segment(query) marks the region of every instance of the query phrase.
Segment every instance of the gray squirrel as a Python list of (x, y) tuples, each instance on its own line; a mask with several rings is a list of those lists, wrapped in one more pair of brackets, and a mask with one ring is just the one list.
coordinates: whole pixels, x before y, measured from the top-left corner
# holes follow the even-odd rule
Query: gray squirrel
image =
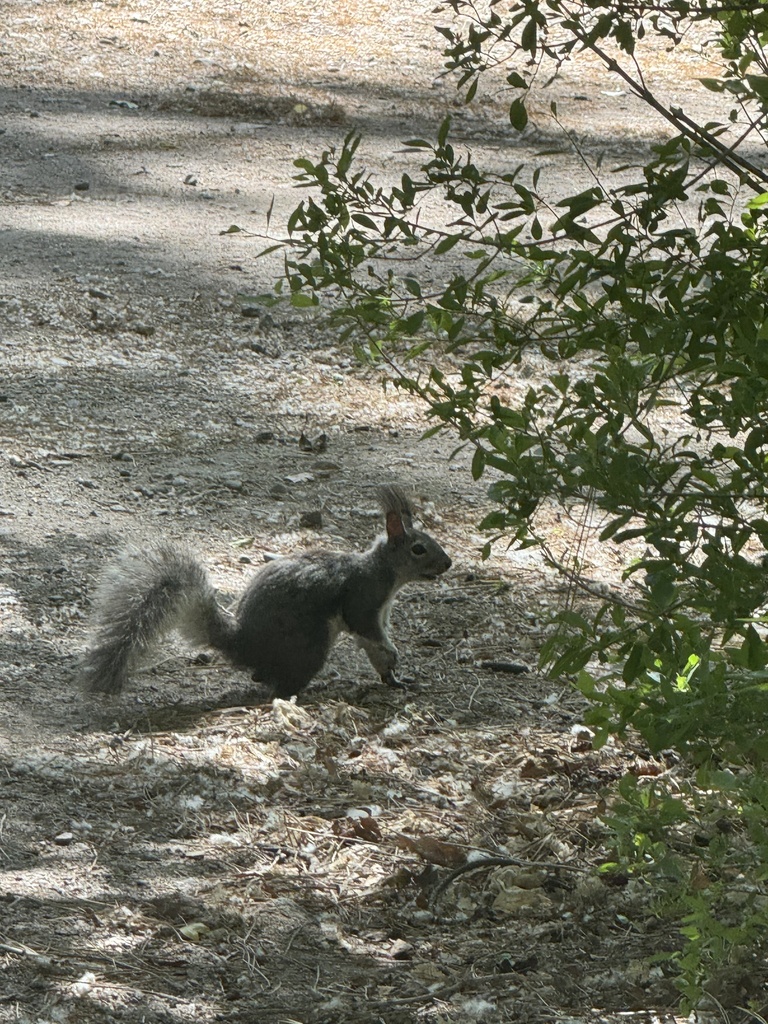
[(386, 522), (386, 533), (362, 554), (318, 551), (270, 562), (251, 579), (233, 616), (219, 605), (207, 571), (188, 550), (162, 541), (145, 547), (129, 547), (106, 572), (95, 594), (91, 644), (81, 663), (82, 684), (88, 691), (119, 694), (140, 657), (169, 630), (176, 629), (194, 643), (217, 649), (234, 665), (251, 670), (254, 679), (269, 688), (274, 695), (284, 698), (300, 693), (321, 669), (340, 630), (353, 634), (384, 683), (399, 687), (395, 672), (399, 656), (388, 635), (390, 606), (397, 591), (408, 582), (435, 578), (451, 568), (451, 559), (432, 537), (414, 528), (411, 505), (400, 487), (384, 486), (378, 490)]

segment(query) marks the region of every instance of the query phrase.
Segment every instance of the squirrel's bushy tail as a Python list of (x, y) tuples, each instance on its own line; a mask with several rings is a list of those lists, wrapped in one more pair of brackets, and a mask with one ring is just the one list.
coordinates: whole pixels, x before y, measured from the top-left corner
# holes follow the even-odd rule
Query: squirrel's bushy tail
[(94, 597), (95, 616), (90, 646), (81, 663), (81, 678), (84, 688), (92, 692), (119, 693), (138, 660), (164, 634), (175, 627), (193, 642), (229, 652), (235, 631), (235, 621), (217, 603), (213, 587), (204, 568), (189, 551), (163, 543), (144, 548), (129, 547), (107, 570)]

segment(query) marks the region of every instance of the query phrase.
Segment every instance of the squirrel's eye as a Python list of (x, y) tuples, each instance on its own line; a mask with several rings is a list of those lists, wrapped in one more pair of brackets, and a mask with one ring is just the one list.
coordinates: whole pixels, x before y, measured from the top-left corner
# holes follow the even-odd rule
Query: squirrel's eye
[(420, 557), (426, 554), (426, 547), (421, 543), (416, 542), (411, 549), (413, 555)]

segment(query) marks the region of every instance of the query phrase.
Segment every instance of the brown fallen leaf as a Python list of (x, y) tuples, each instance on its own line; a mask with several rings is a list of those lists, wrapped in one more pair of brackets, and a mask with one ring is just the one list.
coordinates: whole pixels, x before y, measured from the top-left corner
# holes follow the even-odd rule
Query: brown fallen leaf
[(355, 839), (367, 842), (376, 843), (381, 841), (381, 831), (375, 818), (370, 816), (359, 818), (341, 818), (333, 820), (332, 827), (333, 834), (342, 839)]
[(429, 837), (412, 838), (401, 833), (397, 835), (401, 847), (417, 854), (430, 863), (447, 867), (456, 867), (466, 863), (466, 850), (457, 845)]

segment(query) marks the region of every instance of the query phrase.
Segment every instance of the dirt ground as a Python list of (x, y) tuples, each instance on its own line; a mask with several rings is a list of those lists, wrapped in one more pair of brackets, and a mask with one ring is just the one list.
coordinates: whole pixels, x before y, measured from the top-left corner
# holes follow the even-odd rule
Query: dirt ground
[[(483, 564), (477, 530), (486, 499), (448, 437), (421, 442), (422, 410), (344, 352), (324, 326), (281, 308), (261, 314), (237, 296), (269, 289), (280, 262), (258, 259), (270, 203), (274, 231), (297, 201), (291, 163), (361, 128), (365, 162), (386, 180), (411, 166), (400, 142), (453, 112), (458, 133), (488, 162), (537, 162), (563, 191), (588, 173), (572, 152), (542, 156), (553, 130), (545, 116), (551, 94), (586, 147), (618, 160), (644, 152), (660, 131), (611, 77), (585, 61), (552, 86), (522, 140), (505, 125), (502, 99), (488, 92), (471, 111), (455, 106), (451, 83), (443, 81), (433, 2), (121, 0), (0, 1), (0, 675), (2, 679), (0, 850), (0, 1022), (370, 1022), (559, 1021), (563, 1024), (670, 1024), (676, 997), (666, 965), (647, 961), (678, 941), (638, 886), (606, 887), (592, 873), (602, 857), (602, 788), (627, 770), (643, 771), (643, 752), (612, 746), (594, 752), (580, 723), (581, 706), (566, 684), (536, 675), (537, 654), (563, 592), (534, 559), (500, 551)], [(169, 641), (119, 700), (87, 698), (74, 685), (92, 593), (101, 568), (125, 541), (164, 537), (191, 542), (226, 598), (235, 596), (266, 555), (319, 546), (364, 548), (380, 528), (374, 486), (392, 478), (415, 488), (425, 525), (451, 553), (455, 567), (438, 582), (408, 587), (395, 605), (393, 630), (410, 683), (403, 693), (382, 687), (352, 643), (339, 643), (327, 668), (296, 704), (266, 701), (245, 675)], [(693, 42), (679, 56), (658, 52), (652, 84), (685, 104), (706, 61)], [(524, 676), (491, 670), (491, 662), (525, 662)], [(595, 551), (595, 572), (604, 573), (618, 555)], [(721, 998), (736, 1006), (753, 993), (739, 985)], [(477, 864), (483, 856), (520, 862)]]

